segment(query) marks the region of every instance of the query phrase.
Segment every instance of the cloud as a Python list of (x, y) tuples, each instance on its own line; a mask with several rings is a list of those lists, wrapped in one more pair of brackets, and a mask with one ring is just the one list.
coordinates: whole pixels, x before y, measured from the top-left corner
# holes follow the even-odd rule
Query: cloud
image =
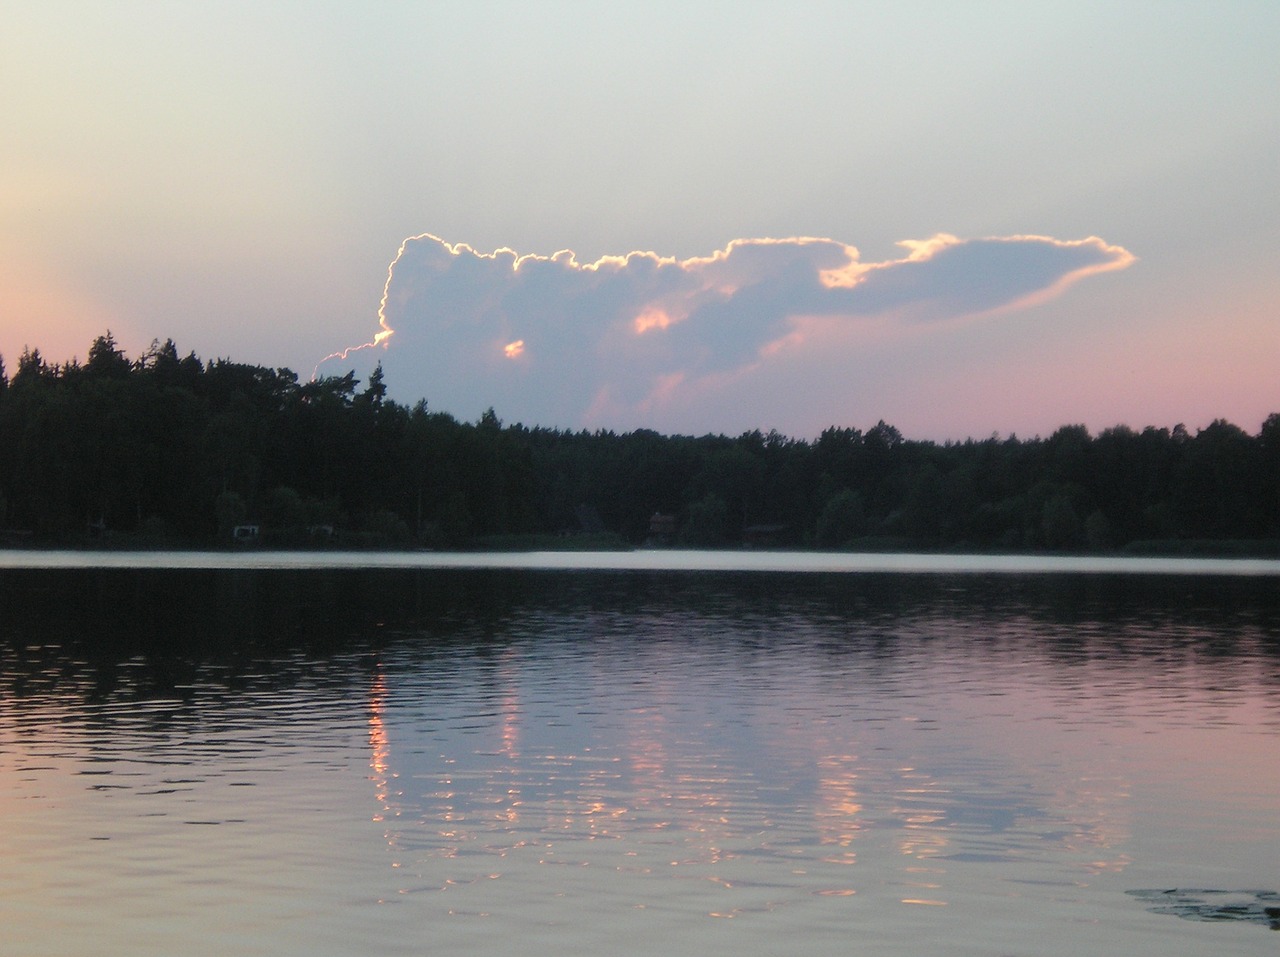
[[(1125, 268), (1135, 260), (1129, 252), (1095, 237), (1065, 242), (1037, 235), (964, 240), (948, 235), (901, 243), (902, 258), (864, 263), (855, 247), (826, 238), (738, 239), (708, 256), (681, 260), (639, 251), (581, 264), (569, 249), (549, 255), (521, 255), (508, 248), (485, 253), (426, 234), (405, 240), (390, 267), (374, 339), (356, 349), (371, 349), (382, 361), (396, 394), (427, 398), (431, 407), (471, 419), (490, 404), (506, 419), (558, 427), (662, 427), (666, 413), (714, 392), (721, 384), (753, 376), (785, 354), (794, 357), (813, 347), (847, 349), (851, 366), (857, 363), (856, 331), (870, 325), (904, 332), (1017, 309), (1051, 298), (1088, 275)], [(796, 382), (815, 393), (815, 403), (837, 383)]]

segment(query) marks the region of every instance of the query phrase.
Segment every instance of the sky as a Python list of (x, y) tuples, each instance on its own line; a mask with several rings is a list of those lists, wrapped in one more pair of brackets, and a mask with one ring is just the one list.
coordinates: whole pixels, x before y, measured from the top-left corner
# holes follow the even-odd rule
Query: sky
[(383, 363), (392, 396), (473, 421), (491, 406), (503, 421), (556, 427), (731, 434), (756, 428), (809, 438), (831, 425), (867, 428), (883, 418), (914, 439), (1047, 435), (1062, 424), (1202, 427), (1224, 417), (1252, 433), (1280, 406), (1280, 58), (1280, 3), (1266, 2), (812, 3), (300, 3), (0, 3), (0, 353), (11, 373), (26, 346), (55, 362), (85, 357), (93, 338), (110, 330), (131, 358), (169, 337), (186, 353), (330, 375)]

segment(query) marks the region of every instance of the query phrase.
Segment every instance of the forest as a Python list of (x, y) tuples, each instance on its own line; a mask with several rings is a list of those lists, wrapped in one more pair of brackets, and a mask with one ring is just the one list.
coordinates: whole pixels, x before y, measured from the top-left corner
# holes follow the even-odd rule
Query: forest
[(342, 547), (503, 548), (671, 546), (1235, 554), (1280, 555), (1280, 413), (1270, 415), (1255, 436), (1222, 419), (1200, 429), (1114, 426), (1094, 436), (1082, 425), (1063, 425), (1046, 438), (993, 437), (946, 443), (910, 440), (883, 420), (863, 430), (834, 424), (813, 441), (754, 431), (736, 436), (562, 430), (502, 422), (492, 408), (470, 423), (431, 409), (425, 399), (410, 407), (390, 400), (380, 366), (364, 383), (352, 373), (303, 382), (291, 371), (181, 354), (171, 339), (130, 360), (109, 332), (94, 340), (83, 363), (48, 364), (37, 350), (25, 350), (10, 376), (0, 358), (0, 545), (82, 547)]

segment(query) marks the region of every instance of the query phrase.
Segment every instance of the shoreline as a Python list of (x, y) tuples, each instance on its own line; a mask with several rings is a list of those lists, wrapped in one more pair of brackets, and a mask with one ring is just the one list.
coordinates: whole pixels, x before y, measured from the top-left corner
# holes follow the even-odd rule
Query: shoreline
[(1280, 559), (1245, 557), (990, 554), (927, 552), (843, 552), (821, 551), (636, 549), (628, 551), (506, 551), (280, 550), (208, 551), (0, 549), (0, 570), (200, 570), (219, 571), (418, 570), (474, 570), (695, 572), (961, 574), (1220, 575), (1280, 578)]

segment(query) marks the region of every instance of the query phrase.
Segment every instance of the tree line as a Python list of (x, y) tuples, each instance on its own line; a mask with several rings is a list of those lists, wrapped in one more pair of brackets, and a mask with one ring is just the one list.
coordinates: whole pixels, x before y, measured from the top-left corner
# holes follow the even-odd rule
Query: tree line
[(813, 441), (754, 431), (737, 436), (562, 430), (503, 423), (491, 408), (473, 422), (390, 399), (380, 366), (363, 384), (351, 373), (302, 382), (293, 371), (180, 354), (171, 339), (130, 360), (109, 333), (94, 340), (84, 363), (49, 364), (37, 350), (25, 350), (10, 377), (0, 358), (0, 534), (6, 543), (61, 544), (100, 540), (159, 545), (231, 543), (239, 530), (266, 544), (453, 547), (581, 544), (1025, 550), (1278, 551), (1280, 539), (1280, 414), (1271, 414), (1255, 436), (1222, 419), (1202, 429), (1115, 426), (1094, 436), (1082, 425), (1065, 425), (1046, 438), (999, 437), (943, 443), (907, 439), (883, 420), (866, 430), (832, 426)]

